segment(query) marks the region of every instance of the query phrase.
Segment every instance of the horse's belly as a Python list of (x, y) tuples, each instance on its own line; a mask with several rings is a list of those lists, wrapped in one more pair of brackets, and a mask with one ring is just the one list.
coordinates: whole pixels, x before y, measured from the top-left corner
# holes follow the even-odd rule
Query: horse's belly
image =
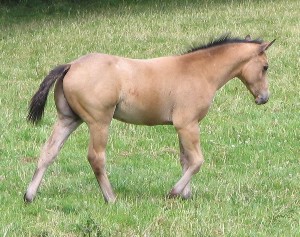
[(140, 108), (136, 106), (123, 104), (122, 104), (117, 105), (117, 106), (113, 117), (116, 119), (127, 123), (141, 125), (147, 125), (151, 126), (155, 125), (172, 124), (172, 120), (170, 115), (167, 114), (170, 114), (165, 112), (167, 111), (162, 111), (161, 108), (151, 109), (147, 107)]

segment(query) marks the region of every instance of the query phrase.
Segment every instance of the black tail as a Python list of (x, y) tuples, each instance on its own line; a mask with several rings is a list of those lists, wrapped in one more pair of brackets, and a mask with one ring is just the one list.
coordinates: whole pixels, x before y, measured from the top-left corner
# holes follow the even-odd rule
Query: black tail
[(66, 64), (64, 65), (60, 65), (55, 68), (48, 74), (40, 85), (39, 89), (38, 90), (32, 98), (29, 107), (29, 112), (27, 118), (27, 120), (33, 123), (33, 124), (37, 124), (41, 119), (44, 113), (44, 109), (47, 101), (47, 98), (49, 91), (54, 84), (58, 79), (63, 79), (66, 74), (70, 68), (71, 64)]

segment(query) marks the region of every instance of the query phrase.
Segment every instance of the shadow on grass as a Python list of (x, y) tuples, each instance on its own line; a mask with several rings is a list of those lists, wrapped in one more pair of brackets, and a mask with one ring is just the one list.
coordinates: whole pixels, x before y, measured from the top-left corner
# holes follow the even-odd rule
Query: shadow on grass
[(193, 0), (189, 1), (175, 0), (170, 1), (168, 0), (105, 0), (98, 1), (94, 0), (87, 1), (83, 0), (63, 0), (59, 1), (53, 0), (0, 0), (0, 25), (15, 24), (23, 22), (52, 18), (66, 18), (83, 14), (89, 12), (101, 13), (101, 12), (113, 14), (121, 14), (128, 13), (128, 8), (132, 14), (137, 13), (150, 11), (154, 9), (157, 11), (166, 12), (170, 11), (175, 8), (185, 8), (188, 6), (207, 6), (229, 4), (221, 0)]

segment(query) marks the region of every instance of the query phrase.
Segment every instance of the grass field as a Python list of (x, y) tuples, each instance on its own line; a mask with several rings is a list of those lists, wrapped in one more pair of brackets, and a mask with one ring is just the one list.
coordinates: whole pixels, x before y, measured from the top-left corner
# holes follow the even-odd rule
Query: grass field
[[(0, 236), (189, 236), (300, 236), (300, 92), (299, 88), (300, 68), (299, 16), (300, 12), (300, 1), (292, 1), (133, 1), (47, 1), (47, 4), (36, 1), (0, 2), (0, 109)], [(100, 52), (135, 58), (148, 58), (181, 53), (194, 44), (203, 43), (226, 32), (231, 32), (233, 36), (243, 37), (248, 34), (268, 40), (278, 39), (268, 51), (270, 88), (272, 94), (269, 102), (263, 106), (256, 106), (251, 95), (239, 80), (230, 82), (217, 93), (213, 106), (205, 119), (200, 123), (202, 148), (206, 160), (201, 170), (193, 179), (193, 199), (188, 201), (178, 199), (166, 200), (165, 195), (181, 175), (178, 153), (177, 136), (172, 126), (145, 127), (125, 124), (116, 121), (112, 123), (107, 153), (109, 177), (117, 195), (117, 202), (113, 205), (105, 205), (97, 183), (86, 159), (88, 140), (87, 126), (83, 125), (68, 140), (55, 163), (49, 168), (37, 198), (31, 205), (24, 205), (22, 197), (34, 171), (41, 147), (49, 135), (56, 117), (52, 93), (49, 99), (44, 120), (41, 124), (35, 127), (26, 122), (28, 102), (44, 77), (55, 65), (68, 62), (88, 52)]]

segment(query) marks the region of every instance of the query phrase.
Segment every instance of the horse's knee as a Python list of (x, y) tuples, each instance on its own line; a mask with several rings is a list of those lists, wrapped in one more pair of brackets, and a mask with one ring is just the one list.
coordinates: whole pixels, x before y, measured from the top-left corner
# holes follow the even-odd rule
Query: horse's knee
[(87, 158), (90, 163), (94, 161), (96, 157), (96, 153), (95, 155), (94, 151), (90, 151), (90, 149), (87, 156)]

